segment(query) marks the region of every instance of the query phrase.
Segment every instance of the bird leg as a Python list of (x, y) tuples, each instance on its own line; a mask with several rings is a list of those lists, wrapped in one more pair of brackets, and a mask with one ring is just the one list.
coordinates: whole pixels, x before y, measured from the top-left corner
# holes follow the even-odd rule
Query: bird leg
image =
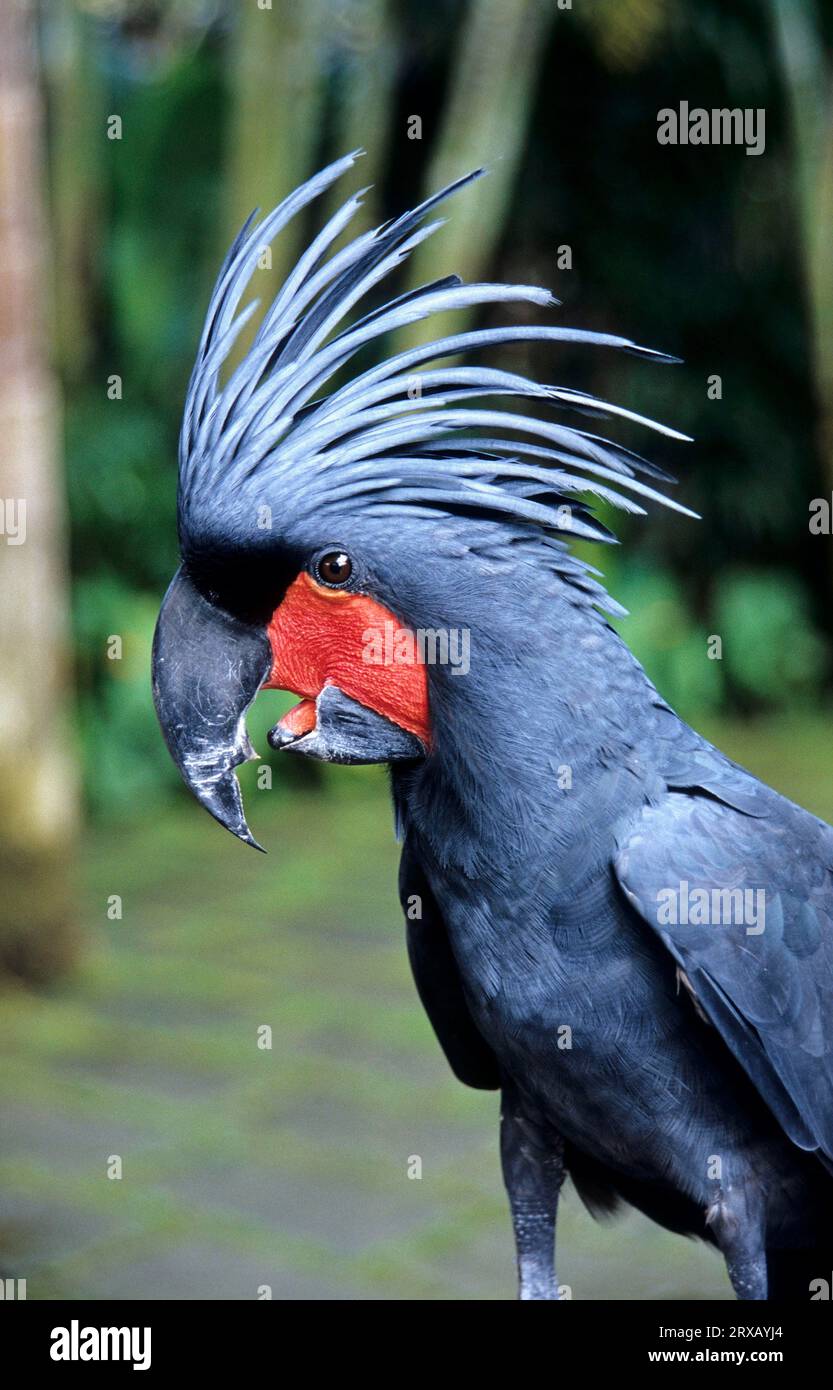
[(766, 1301), (768, 1296), (767, 1264), (764, 1233), (759, 1203), (749, 1201), (748, 1195), (743, 1188), (720, 1190), (716, 1199), (707, 1210), (706, 1221), (713, 1229), (719, 1247), (725, 1259), (728, 1274), (737, 1298), (744, 1301)]
[(501, 1156), (504, 1181), (509, 1197), (516, 1245), (520, 1300), (556, 1300), (560, 1297), (555, 1270), (555, 1226), (558, 1198), (565, 1175), (563, 1143), (544, 1129), (511, 1083), (505, 1082), (502, 1091), (501, 1131)]

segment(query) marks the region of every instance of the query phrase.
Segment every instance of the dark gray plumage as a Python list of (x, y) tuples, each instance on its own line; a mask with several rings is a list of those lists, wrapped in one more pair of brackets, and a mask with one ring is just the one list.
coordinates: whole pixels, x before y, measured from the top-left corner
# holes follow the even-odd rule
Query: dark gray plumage
[[(578, 427), (518, 413), (517, 402), (639, 419), (617, 407), (488, 367), (429, 365), (463, 351), (516, 339), (586, 342), (665, 359), (622, 338), (561, 328), (518, 326), (462, 333), (403, 352), (320, 395), (366, 344), (435, 311), (505, 300), (549, 305), (552, 297), (536, 287), (464, 286), (453, 276), (392, 301), (333, 336), (345, 315), (430, 232), (423, 217), (476, 174), (323, 260), (359, 204), (352, 198), (316, 238), (263, 318), (249, 353), (222, 386), (219, 371), (249, 310), (237, 310), (264, 243), (353, 163), (351, 156), (330, 166), (233, 243), (215, 288), (188, 393), (181, 442), (179, 511), (183, 566), (159, 619), (154, 690), (169, 746), (198, 797), (235, 833), (250, 838), (231, 769), (245, 754), (241, 717), (271, 668), (267, 624), (298, 574), (317, 575), (315, 555), (331, 544), (351, 560), (350, 589), (373, 600), (411, 629), (466, 629), (472, 666), (465, 679), (441, 664), (428, 670), (432, 735), (422, 757), (409, 757), (415, 739), (337, 689), (338, 739), (333, 745), (319, 695), (314, 735), (278, 728), (274, 745), (343, 761), (392, 760), (397, 823), (404, 841), (400, 887), (408, 912), (408, 947), (420, 995), (455, 1073), (468, 1085), (503, 1089), (502, 1152), (518, 1247), (521, 1297), (557, 1298), (552, 1249), (558, 1191), (568, 1171), (591, 1207), (609, 1208), (623, 1197), (672, 1230), (697, 1234), (721, 1247), (739, 1297), (808, 1297), (809, 1278), (827, 1276), (833, 1242), (833, 830), (762, 785), (694, 733), (668, 708), (602, 613), (618, 609), (561, 536), (611, 539), (586, 500), (594, 495), (637, 513), (642, 499), (676, 506), (654, 486), (669, 476), (634, 453)], [(190, 699), (180, 634), (192, 608), (206, 632), (218, 612), (210, 698)], [(693, 897), (707, 903), (708, 925), (687, 907)], [(509, 410), (470, 402), (482, 397), (510, 399)]]

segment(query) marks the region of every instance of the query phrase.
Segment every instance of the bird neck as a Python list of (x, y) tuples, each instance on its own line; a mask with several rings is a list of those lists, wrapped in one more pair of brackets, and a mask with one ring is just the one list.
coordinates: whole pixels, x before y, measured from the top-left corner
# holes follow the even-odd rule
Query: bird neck
[(496, 631), (488, 621), (471, 629), (471, 667), (465, 675), (442, 669), (429, 671), (434, 747), (425, 762), (393, 771), (393, 792), (400, 834), (415, 834), (424, 849), (442, 868), (468, 878), (510, 882), (538, 856), (555, 856), (566, 865), (578, 859), (588, 873), (593, 870), (593, 845), (606, 843), (603, 831), (640, 799), (645, 730), (659, 698), (638, 662), (600, 612), (564, 589), (527, 615), (527, 621)]

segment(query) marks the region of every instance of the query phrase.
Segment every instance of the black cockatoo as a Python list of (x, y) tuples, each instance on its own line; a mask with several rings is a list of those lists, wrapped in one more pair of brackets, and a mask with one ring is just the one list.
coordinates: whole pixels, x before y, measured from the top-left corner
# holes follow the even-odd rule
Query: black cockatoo
[[(592, 570), (569, 551), (565, 536), (611, 540), (587, 501), (594, 496), (633, 513), (647, 500), (673, 505), (657, 488), (669, 475), (585, 426), (588, 415), (620, 415), (677, 438), (676, 432), (574, 390), (539, 385), (514, 372), (456, 362), (465, 351), (518, 340), (593, 344), (663, 361), (663, 355), (603, 333), (521, 324), (459, 332), (376, 361), (364, 356), (395, 330), (438, 312), (502, 302), (549, 306), (553, 297), (537, 287), (463, 283), (452, 275), (343, 321), (438, 223), (424, 220), (440, 202), (478, 176), (478, 170), (396, 219), (331, 251), (361, 202), (353, 196), (311, 241), (262, 319), (244, 359), (221, 381), (224, 362), (255, 305), (237, 309), (266, 243), (354, 163), (349, 155), (308, 181), (258, 224), (250, 217), (228, 252), (212, 295), (188, 391), (181, 434), (178, 508), (181, 563), (161, 607), (153, 653), (154, 702), (171, 753), (196, 798), (227, 828), (252, 845), (233, 768), (253, 755), (244, 715), (261, 688), (285, 688), (302, 700), (269, 734), (275, 748), (341, 763), (390, 763), (409, 951), (418, 991), (453, 1071), (465, 1084), (502, 1090), (501, 1149), (517, 1245), (521, 1299), (557, 1299), (554, 1241), (557, 1198), (566, 1172), (592, 1210), (629, 1202), (672, 1231), (696, 1234), (720, 1247), (739, 1298), (810, 1298), (810, 1280), (830, 1274), (833, 1242), (833, 829), (758, 782), (693, 731), (668, 707), (604, 615), (617, 611)], [(463, 635), (468, 658), (454, 661), (451, 639)]]

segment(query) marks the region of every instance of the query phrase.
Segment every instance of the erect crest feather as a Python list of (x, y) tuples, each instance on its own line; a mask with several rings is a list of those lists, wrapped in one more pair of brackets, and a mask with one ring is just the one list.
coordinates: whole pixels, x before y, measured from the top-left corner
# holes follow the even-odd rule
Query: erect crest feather
[(545, 288), (523, 285), (465, 284), (455, 275), (406, 293), (342, 327), (343, 319), (442, 222), (424, 220), (440, 202), (482, 175), (480, 169), (444, 188), (416, 208), (326, 255), (362, 203), (360, 191), (332, 216), (301, 256), (263, 317), (249, 350), (223, 384), (219, 375), (241, 329), (256, 310), (257, 302), (238, 308), (264, 250), (292, 218), (352, 166), (359, 151), (328, 165), (259, 222), (251, 215), (229, 249), (212, 293), (186, 399), (180, 442), (179, 530), (186, 550), (267, 502), (291, 521), (326, 509), (465, 512), (531, 525), (546, 537), (558, 532), (604, 541), (613, 537), (580, 498), (589, 493), (626, 511), (642, 513), (648, 500), (694, 515), (653, 486), (673, 479), (636, 453), (580, 428), (494, 407), (495, 398), (528, 399), (584, 413), (624, 417), (676, 440), (686, 435), (579, 391), (538, 384), (516, 373), (483, 366), (435, 365), (466, 351), (517, 340), (586, 343), (616, 348), (656, 361), (677, 360), (621, 337), (578, 329), (517, 324), (458, 333), (396, 353), (325, 394), (326, 385), (360, 350), (400, 328), (437, 313), (497, 302), (524, 302), (547, 307), (557, 302)]

